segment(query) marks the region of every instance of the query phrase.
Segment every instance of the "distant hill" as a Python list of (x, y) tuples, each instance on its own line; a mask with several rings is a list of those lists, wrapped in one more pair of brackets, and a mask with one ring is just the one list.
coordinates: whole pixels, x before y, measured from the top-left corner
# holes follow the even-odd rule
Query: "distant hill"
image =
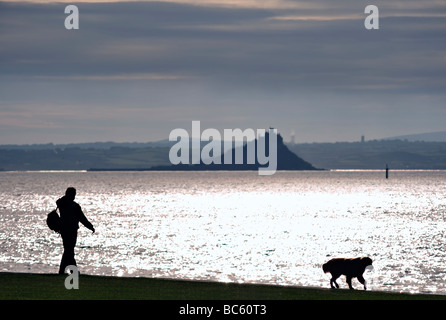
[(391, 169), (446, 169), (446, 142), (422, 142), (424, 141), (413, 142), (405, 140), (372, 140), (374, 141), (358, 142), (320, 143), (292, 144), (288, 144), (289, 149), (296, 153), (317, 167), (328, 169), (384, 169), (387, 163)]
[(446, 131), (441, 131), (439, 132), (435, 132), (416, 134), (405, 135), (392, 137), (384, 139), (385, 140), (405, 140), (413, 142), (417, 141), (432, 142), (446, 142)]
[(10, 171), (37, 170), (86, 170), (90, 168), (97, 167), (109, 169), (126, 168), (145, 168), (157, 165), (165, 164), (169, 162), (168, 154), (170, 148), (141, 148), (113, 147), (106, 149), (99, 149), (93, 148), (85, 149), (77, 147), (69, 147), (62, 149), (57, 148), (51, 149), (6, 149), (0, 150), (0, 168)]
[[(220, 164), (204, 164), (201, 159), (200, 164), (188, 165), (189, 164), (170, 165), (156, 166), (150, 169), (153, 170), (188, 170), (197, 171), (204, 170), (208, 171), (219, 170), (257, 170), (261, 167), (267, 167), (267, 165), (260, 164), (257, 159), (256, 159), (254, 164), (248, 164), (247, 158), (248, 150), (246, 143), (243, 147), (243, 164), (235, 164), (235, 157), (236, 151), (234, 148), (230, 151), (232, 155), (232, 165), (224, 164), (224, 153), (220, 157)], [(276, 170), (318, 170), (313, 165), (299, 157), (294, 153), (290, 151), (283, 141), (283, 139), (279, 133), (277, 139), (277, 166)], [(270, 134), (267, 131), (264, 138), (267, 142)], [(268, 142), (266, 145), (266, 153), (269, 154)], [(257, 150), (258, 139), (254, 141)]]
[(169, 147), (174, 143), (167, 140), (156, 141), (152, 142), (92, 142), (82, 143), (60, 144), (46, 143), (48, 144), (42, 144), (8, 145), (0, 145), (0, 150), (50, 150), (59, 149), (61, 150), (73, 148), (86, 149), (99, 149), (101, 150), (113, 148), (136, 148), (140, 149), (145, 148), (150, 148)]

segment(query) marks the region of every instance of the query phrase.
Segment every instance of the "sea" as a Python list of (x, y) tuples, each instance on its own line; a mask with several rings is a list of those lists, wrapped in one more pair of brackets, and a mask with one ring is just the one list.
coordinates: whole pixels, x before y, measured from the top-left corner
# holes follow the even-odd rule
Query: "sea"
[[(384, 170), (336, 170), (332, 171), (280, 171), (271, 176), (261, 176), (255, 171), (164, 172), (158, 171), (87, 172), (79, 171), (0, 172), (0, 272), (57, 273), (63, 249), (61, 237), (46, 226), (46, 215), (56, 207), (55, 201), (71, 186), (77, 189), (76, 200), (97, 230), (93, 233), (81, 224), (75, 253), (78, 267), (83, 274), (129, 277), (144, 277), (242, 283), (255, 283), (285, 286), (301, 286), (329, 288), (329, 275), (322, 272), (322, 264), (330, 259), (341, 257), (350, 258), (368, 256), (373, 260), (373, 268), (364, 274), (369, 290), (446, 295), (446, 171), (391, 170), (387, 180)], [(338, 281), (341, 288), (348, 288), (342, 276)], [(354, 278), (353, 287), (363, 290), (362, 285)]]

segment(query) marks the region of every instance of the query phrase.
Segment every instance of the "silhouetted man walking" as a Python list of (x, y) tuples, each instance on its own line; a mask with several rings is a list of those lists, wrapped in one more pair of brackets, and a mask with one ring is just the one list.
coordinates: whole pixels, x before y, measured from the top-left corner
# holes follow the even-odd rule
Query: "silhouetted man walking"
[(60, 222), (61, 224), (60, 231), (63, 241), (64, 250), (59, 270), (59, 274), (64, 274), (66, 266), (72, 265), (76, 266), (76, 262), (74, 256), (74, 250), (77, 239), (77, 233), (79, 226), (79, 222), (80, 222), (94, 233), (95, 229), (85, 216), (79, 204), (74, 201), (76, 194), (76, 189), (71, 187), (66, 190), (65, 196), (57, 200), (56, 203), (60, 213)]

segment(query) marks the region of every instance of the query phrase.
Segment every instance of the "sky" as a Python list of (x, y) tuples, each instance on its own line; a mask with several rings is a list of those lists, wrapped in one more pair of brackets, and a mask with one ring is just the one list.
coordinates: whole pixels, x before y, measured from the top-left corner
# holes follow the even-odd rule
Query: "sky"
[[(15, 1), (0, 2), (0, 144), (69, 143), (106, 141), (127, 142), (144, 142), (168, 139), (170, 132), (178, 127), (191, 131), (192, 120), (200, 120), (202, 129), (257, 129), (276, 128), (286, 141), (293, 135), (296, 142), (360, 141), (362, 134), (368, 140), (402, 135), (446, 130), (446, 2), (442, 0), (413, 1), (309, 0), (169, 0), (165, 1), (83, 1), (71, 2), (37, 1), (33, 2)], [(65, 6), (75, 4), (79, 10), (79, 30), (65, 30)], [(364, 10), (369, 3), (379, 8), (379, 30), (367, 30), (364, 25), (367, 15)]]

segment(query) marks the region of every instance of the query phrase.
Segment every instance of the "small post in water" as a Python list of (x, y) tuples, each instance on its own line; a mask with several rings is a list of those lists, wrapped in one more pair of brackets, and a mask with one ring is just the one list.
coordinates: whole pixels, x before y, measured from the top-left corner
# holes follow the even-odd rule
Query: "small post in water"
[(389, 171), (388, 165), (386, 163), (386, 179), (388, 179)]

